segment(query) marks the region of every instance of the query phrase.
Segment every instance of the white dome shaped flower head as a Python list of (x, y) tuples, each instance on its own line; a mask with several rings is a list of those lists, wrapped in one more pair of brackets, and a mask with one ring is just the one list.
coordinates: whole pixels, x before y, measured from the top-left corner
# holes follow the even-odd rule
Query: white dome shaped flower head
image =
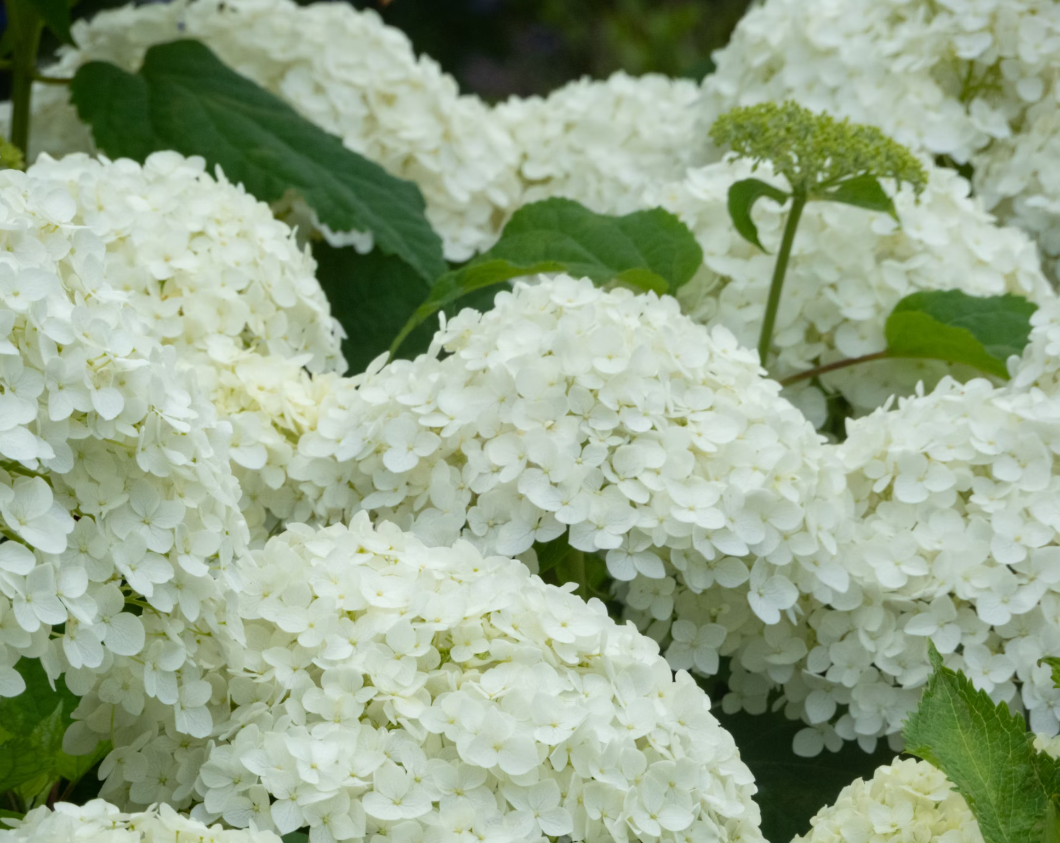
[(164, 346), (130, 303), (104, 242), (75, 219), (79, 207), (65, 185), (13, 170), (0, 171), (0, 277), (33, 279), (32, 306), (23, 307), (23, 284), (14, 282), (0, 289), (4, 335), (0, 344), (0, 520), (5, 538), (0, 546), (0, 695), (17, 696), (26, 688), (14, 667), (19, 658), (38, 658), (52, 680), (64, 673), (68, 687), (79, 696), (104, 685), (131, 709), (143, 710), (145, 695), (165, 706), (177, 706), (190, 731), (207, 735), (212, 726), (198, 682), (197, 654), (209, 650), (208, 639), (225, 621), (224, 596), (235, 582), (233, 561), (245, 554), (249, 535), (238, 508), (240, 490), (228, 464), (229, 425), (221, 422), (173, 347)]
[(925, 761), (897, 758), (891, 765), (878, 767), (870, 781), (858, 779), (841, 791), (835, 803), (822, 809), (810, 822), (812, 827), (808, 834), (795, 837), (792, 843), (859, 843), (870, 839), (879, 843), (897, 843), (914, 840), (930, 843), (982, 843), (982, 834), (970, 809), (943, 773)]
[(520, 284), (497, 297), (495, 309), (483, 315), (467, 309), (444, 326), (429, 353), (413, 361), (398, 361), (337, 384), (320, 409), (317, 429), (303, 435), (288, 471), (322, 523), (337, 523), (364, 509), (401, 524), (432, 544), (450, 544), (460, 535), (488, 552), (517, 555), (567, 532), (574, 548), (603, 555), (613, 578), (633, 583), (627, 599), (667, 623), (680, 594), (722, 584), (746, 601), (749, 587), (757, 596), (749, 604), (770, 624), (792, 607), (800, 591), (829, 597), (846, 583), (825, 573), (851, 512), (840, 470), (802, 414), (778, 395), (779, 385), (762, 377), (754, 353), (740, 347), (725, 328), (704, 329), (681, 314), (674, 299), (595, 289), (589, 281), (561, 277)]
[[(925, 290), (961, 289), (970, 295), (987, 296), (1013, 293), (1043, 304), (1056, 298), (1040, 268), (1034, 244), (1020, 230), (998, 226), (975, 198), (969, 197), (967, 182), (951, 171), (927, 164), (928, 181), (918, 199), (908, 185), (896, 191), (892, 182), (882, 182), (896, 205), (900, 225), (887, 215), (825, 202), (810, 202), (803, 212), (785, 280), (768, 369), (779, 380), (834, 361), (875, 353), (885, 348), (884, 324), (893, 307), (906, 295)], [(788, 210), (767, 199), (756, 203), (753, 217), (767, 255), (738, 235), (727, 210), (728, 189), (737, 181), (754, 176), (787, 191), (789, 185), (767, 165), (728, 159), (690, 172), (681, 180), (652, 186), (645, 194), (645, 205), (658, 205), (676, 214), (692, 230), (704, 251), (704, 268), (677, 293), (684, 312), (709, 326), (724, 325), (747, 347), (757, 343), (776, 252)], [(840, 393), (859, 415), (882, 406), (891, 395), (911, 394), (920, 380), (932, 387), (947, 371), (970, 377), (974, 371), (933, 361), (878, 360), (821, 376), (826, 389)], [(818, 389), (796, 383), (785, 393), (819, 424), (825, 418), (825, 403)]]
[(1060, 70), (1060, 12), (1050, 0), (972, 0), (956, 3), (896, 0), (875, 3), (864, 0), (770, 0), (750, 10), (737, 27), (727, 47), (713, 54), (717, 69), (704, 81), (701, 114), (702, 137), (717, 117), (735, 106), (792, 99), (806, 106), (876, 126), (915, 151), (972, 164), (975, 191), (988, 209), (1028, 231), (1052, 258), (1060, 253), (1060, 185), (1052, 173), (1057, 119), (1057, 84)]
[[(568, 590), (546, 585), (515, 560), (483, 555), (467, 541), (433, 549), (387, 522), (375, 528), (362, 512), (350, 524), (319, 529), (294, 524), (241, 566), (243, 587), (237, 600), (245, 643), (225, 641), (224, 669), (211, 674), (215, 727), (210, 738), (188, 738), (170, 711), (157, 721), (152, 711), (136, 717), (99, 697), (86, 697), (76, 713), (83, 731), (114, 733), (115, 748), (102, 765), (105, 797), (130, 806), (165, 794), (200, 820), (285, 833), (308, 826), (313, 843), (366, 839), (393, 831), (414, 840), (452, 826), (475, 827), (514, 841), (566, 836), (575, 841), (606, 841), (634, 834), (666, 841), (697, 830), (705, 841), (762, 842), (753, 780), (731, 737), (712, 716), (708, 698), (685, 671), (673, 674), (653, 641), (610, 619), (600, 601), (583, 602)], [(161, 780), (193, 783), (190, 788), (157, 785)], [(306, 636), (323, 622), (322, 634)]]
[(209, 826), (180, 814), (165, 804), (141, 812), (125, 813), (103, 799), (94, 799), (82, 806), (61, 802), (50, 808), (43, 806), (30, 811), (22, 820), (2, 820), (14, 828), (0, 828), (0, 843), (67, 843), (72, 840), (88, 843), (180, 843), (185, 840), (194, 840), (198, 843), (280, 843), (280, 838), (271, 831), (225, 829), (220, 824)]
[(656, 181), (679, 179), (695, 153), (699, 86), (692, 81), (651, 74), (635, 77), (619, 72), (602, 81), (582, 79), (567, 84), (544, 97), (511, 98), (496, 107), (494, 118), (511, 136), (520, 156), (517, 171), (525, 186), (519, 204), (560, 196), (573, 199), (599, 213), (626, 214), (643, 208), (641, 197), (645, 188)]
[[(287, 102), (306, 119), (339, 138), (349, 148), (421, 187), (432, 227), (444, 238), (446, 258), (460, 262), (492, 244), (522, 188), (516, 175), (518, 154), (509, 133), (492, 117), (489, 107), (476, 97), (460, 95), (457, 82), (428, 57), (417, 57), (409, 40), (398, 28), (385, 26), (377, 13), (323, 2), (303, 7), (287, 0), (194, 0), (149, 8), (129, 6), (96, 15), (91, 22), (74, 25), (75, 48), (63, 49), (51, 73), (70, 77), (81, 65), (94, 60), (110, 61), (131, 72), (139, 68), (148, 47), (186, 37), (201, 41), (229, 66)], [(58, 155), (93, 149), (87, 128), (80, 123), (66, 93), (35, 88), (32, 155), (42, 152)], [(363, 251), (371, 249), (372, 236), (321, 229), (337, 245), (354, 244)]]

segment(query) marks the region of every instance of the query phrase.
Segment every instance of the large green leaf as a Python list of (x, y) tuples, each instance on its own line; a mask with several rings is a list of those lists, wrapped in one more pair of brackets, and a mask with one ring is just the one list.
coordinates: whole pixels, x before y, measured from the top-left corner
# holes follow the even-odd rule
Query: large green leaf
[(210, 165), (220, 165), (226, 176), (263, 201), (277, 200), (291, 188), (300, 194), (329, 228), (336, 231), (370, 231), (381, 249), (408, 262), (423, 278), (432, 281), (446, 270), (440, 241), (424, 217), (424, 199), (415, 184), (395, 178), (378, 165), (345, 148), (340, 139), (311, 124), (280, 99), (225, 66), (204, 44), (191, 40), (182, 40), (149, 48), (139, 74), (131, 74), (106, 62), (89, 62), (79, 69), (71, 86), (71, 97), (81, 118), (90, 125), (97, 145), (111, 157), (128, 157), (142, 162), (151, 152), (167, 149), (204, 157)]
[(1030, 318), (1038, 306), (1024, 298), (1011, 294), (987, 297), (972, 297), (958, 290), (916, 292), (904, 298), (896, 305), (886, 322), (887, 356), (896, 357), (940, 359), (949, 362), (967, 364), (1000, 378), (1008, 378), (1006, 362), (1010, 356), (1021, 354), (1030, 336)]
[(528, 205), (516, 212), (493, 247), (464, 266), (440, 277), (426, 300), (418, 309), (392, 347), (396, 350), (407, 333), (441, 309), (469, 293), (506, 282), (514, 278), (546, 272), (565, 272), (576, 277), (586, 277), (600, 285), (616, 281), (659, 293), (674, 292), (693, 276), (703, 262), (702, 250), (687, 227), (673, 215), (661, 209), (644, 210), (619, 217), (596, 214), (570, 199), (555, 198)]
[(1009, 712), (1005, 703), (995, 706), (987, 693), (976, 690), (967, 676), (944, 667), (942, 657), (930, 643), (930, 658), (934, 669), (918, 709), (908, 719), (903, 733), (907, 751), (924, 759), (943, 771), (965, 799), (977, 820), (985, 843), (1023, 843), (1041, 840), (1046, 832), (1049, 803), (1056, 791), (1059, 768), (1057, 761), (1035, 751), (1033, 744), (1034, 736), (1027, 731), (1023, 717)]
[(32, 783), (36, 789), (62, 778), (75, 781), (99, 760), (99, 752), (83, 757), (72, 757), (62, 751), (63, 736), (71, 721), (71, 714), (79, 701), (59, 678), (53, 691), (38, 660), (23, 658), (15, 665), (26, 684), (26, 690), (17, 697), (0, 699), (0, 794)]

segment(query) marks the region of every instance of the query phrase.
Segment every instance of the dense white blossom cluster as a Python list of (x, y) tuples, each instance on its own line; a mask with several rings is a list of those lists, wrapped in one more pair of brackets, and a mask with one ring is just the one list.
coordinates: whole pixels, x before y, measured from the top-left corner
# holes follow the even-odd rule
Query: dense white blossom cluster
[(512, 98), (497, 107), (492, 118), (510, 135), (519, 154), (518, 174), (524, 186), (518, 205), (558, 196), (576, 200), (599, 213), (624, 214), (644, 208), (643, 191), (654, 183), (681, 178), (697, 147), (692, 143), (698, 114), (699, 86), (692, 82), (653, 74), (635, 78), (618, 72), (604, 82), (583, 79), (569, 84), (544, 97)]
[(280, 843), (280, 837), (268, 831), (224, 829), (220, 824), (209, 827), (198, 821), (181, 815), (166, 805), (135, 813), (123, 813), (102, 799), (94, 799), (82, 806), (59, 802), (53, 810), (43, 806), (30, 811), (22, 821), (6, 820), (16, 828), (7, 831), (0, 825), (0, 843), (88, 843), (233, 843)]
[[(928, 165), (929, 182), (918, 200), (908, 186), (893, 196), (900, 223), (887, 215), (824, 202), (811, 202), (804, 211), (788, 268), (774, 338), (776, 357), (769, 361), (770, 372), (779, 379), (831, 361), (878, 352), (885, 349), (884, 322), (896, 303), (905, 296), (922, 290), (955, 289), (982, 296), (1014, 293), (1038, 302), (1054, 298), (1031, 241), (1017, 229), (998, 227), (977, 201), (968, 196), (968, 183), (954, 172)], [(696, 235), (704, 253), (704, 269), (678, 293), (685, 313), (708, 325), (723, 325), (733, 332), (743, 347), (756, 346), (775, 258), (788, 210), (769, 199), (757, 202), (753, 217), (768, 255), (742, 238), (731, 224), (727, 203), (729, 186), (752, 176), (788, 190), (784, 179), (773, 174), (769, 165), (730, 159), (689, 172), (683, 180), (654, 185), (646, 193), (646, 204), (665, 207), (680, 217)], [(910, 394), (920, 379), (933, 385), (949, 367), (930, 361), (887, 360), (829, 374), (821, 379), (828, 389), (840, 392), (859, 413), (880, 407), (891, 394)], [(801, 396), (800, 407), (820, 422), (825, 406), (818, 392), (816, 409), (809, 394)]]
[[(698, 593), (717, 583), (745, 596), (759, 616), (771, 623), (793, 605), (800, 590), (845, 588), (846, 574), (831, 558), (850, 516), (839, 464), (825, 459), (823, 444), (803, 415), (779, 396), (779, 385), (762, 377), (754, 353), (740, 347), (725, 328), (704, 329), (680, 313), (675, 299), (596, 289), (589, 281), (561, 277), (517, 284), (514, 293), (499, 293), (494, 310), (484, 314), (465, 309), (437, 335), (431, 352), (413, 361), (398, 361), (337, 384), (320, 409), (317, 429), (303, 436), (288, 472), (321, 521), (334, 524), (363, 509), (391, 519), (435, 544), (448, 544), (461, 535), (488, 551), (517, 555), (568, 532), (573, 548), (606, 554), (608, 570), (619, 582), (645, 576), (673, 590), (674, 576)], [(652, 614), (668, 620), (673, 600), (660, 599)]]
[(108, 283), (120, 291), (156, 341), (176, 348), (181, 366), (193, 368), (198, 385), (233, 431), (229, 456), (242, 488), (243, 505), (255, 539), (260, 540), (271, 525), (257, 499), (267, 494), (273, 512), (289, 517), (284, 470), (302, 431), (314, 417), (320, 391), (328, 388), (331, 372), (342, 373), (346, 365), (340, 350), (341, 330), (315, 277), (315, 264), (308, 252), (298, 246), (293, 231), (241, 188), (205, 174), (203, 161), (169, 152), (152, 154), (142, 166), (128, 160), (106, 162), (76, 153), (58, 161), (43, 155), (29, 171), (34, 179), (68, 192), (74, 203), (69, 225), (86, 227), (106, 245), (104, 273)]
[(704, 81), (701, 129), (705, 129), (722, 113), (737, 105), (794, 99), (807, 106), (877, 126), (908, 147), (973, 165), (975, 190), (989, 209), (1035, 234), (1047, 255), (1060, 255), (1060, 183), (1054, 173), (1060, 120), (1060, 7), (1049, 0), (769, 0), (747, 12), (727, 47), (714, 55), (718, 70)]
[(925, 761), (896, 759), (891, 765), (878, 768), (870, 781), (858, 779), (843, 789), (834, 804), (823, 809), (811, 821), (812, 829), (806, 835), (795, 838), (792, 843), (905, 843), (982, 843), (983, 838), (976, 821), (965, 800), (956, 791), (943, 773)]
[(217, 644), (214, 655), (228, 671), (213, 673), (214, 740), (190, 740), (169, 713), (133, 715), (127, 705), (89, 694), (74, 715), (85, 718), (70, 742), (99, 733), (112, 737), (116, 747), (103, 763), (104, 797), (125, 805), (162, 800), (180, 807), (196, 802), (192, 817), (286, 833), (308, 825), (313, 843), (384, 837), (403, 840), (461, 837), (514, 842), (566, 837), (574, 841), (657, 840), (762, 841), (752, 779), (732, 740), (709, 712), (709, 700), (687, 673), (672, 674), (655, 644), (630, 626), (617, 626), (597, 600), (586, 604), (565, 589), (547, 586), (512, 559), (484, 557), (468, 542), (432, 549), (388, 523), (375, 528), (363, 512), (350, 523), (317, 530), (298, 524), (269, 542), (242, 570), (243, 586), (236, 602), (242, 628)]
[(82, 695), (105, 675), (123, 671), (141, 706), (145, 695), (175, 709), (178, 721), (192, 733), (207, 734), (211, 723), (200, 698), (205, 683), (195, 659), (196, 633), (224, 624), (225, 594), (234, 586), (234, 562), (244, 553), (248, 535), (237, 506), (241, 492), (228, 466), (229, 425), (217, 421), (214, 408), (179, 362), (176, 348), (162, 346), (129, 302), (130, 294), (109, 283), (107, 245), (84, 226), (73, 223), (78, 204), (63, 185), (10, 170), (0, 171), (0, 296), (3, 340), (0, 344), (0, 527), (6, 539), (0, 546), (0, 695), (20, 694), (24, 684), (11, 666), (19, 657), (39, 658), (52, 678), (64, 672), (69, 688)]

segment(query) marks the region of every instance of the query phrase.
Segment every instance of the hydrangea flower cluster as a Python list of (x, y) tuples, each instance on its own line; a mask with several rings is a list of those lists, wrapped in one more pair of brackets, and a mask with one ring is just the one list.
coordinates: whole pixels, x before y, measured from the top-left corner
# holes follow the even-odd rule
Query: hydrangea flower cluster
[(512, 98), (498, 106), (492, 118), (511, 136), (520, 156), (517, 173), (525, 186), (519, 198), (519, 205), (557, 196), (571, 198), (600, 213), (624, 214), (644, 208), (643, 191), (654, 182), (680, 179), (695, 152), (694, 135), (698, 112), (699, 87), (694, 82), (652, 74), (634, 78), (620, 72), (601, 82), (584, 79), (565, 85), (545, 97)]
[(202, 823), (179, 814), (166, 804), (143, 812), (123, 813), (102, 799), (94, 799), (82, 806), (59, 802), (53, 810), (43, 806), (35, 809), (19, 821), (5, 820), (15, 826), (13, 830), (0, 829), (0, 843), (68, 843), (75, 840), (81, 843), (183, 843), (188, 840), (197, 843), (280, 843), (280, 838), (272, 832), (266, 831), (225, 829), (219, 825), (207, 827)]
[(908, 147), (973, 165), (975, 189), (988, 208), (1035, 234), (1048, 255), (1060, 255), (1060, 185), (1053, 174), (1060, 113), (1057, 108), (1057, 86), (1060, 70), (1060, 9), (1049, 0), (900, 0), (840, 2), (836, 0), (771, 0), (750, 10), (738, 26), (728, 46), (715, 55), (717, 70), (704, 82), (701, 127), (703, 134), (719, 115), (738, 105), (794, 99), (809, 107), (881, 127), (888, 134)]
[(920, 843), (982, 843), (983, 838), (976, 821), (965, 800), (957, 793), (943, 773), (925, 761), (896, 759), (892, 764), (878, 768), (870, 781), (858, 779), (843, 789), (834, 804), (823, 809), (811, 821), (812, 831), (794, 839), (791, 843), (903, 843), (914, 840)]
[[(904, 717), (916, 704), (928, 673), (927, 640), (932, 639), (952, 668), (964, 671), (978, 688), (1027, 712), (1033, 729), (1054, 735), (1060, 727), (1060, 696), (1040, 658), (1060, 650), (1060, 522), (1056, 454), (1060, 452), (1060, 415), (1055, 375), (1060, 304), (1055, 300), (1039, 312), (1025, 356), (1014, 365), (1011, 384), (998, 388), (981, 379), (962, 385), (946, 377), (931, 394), (922, 393), (848, 425), (849, 438), (833, 452), (843, 463), (855, 505), (851, 534), (836, 553), (852, 580), (846, 592), (801, 599), (794, 615), (755, 635), (742, 629), (745, 644), (733, 654), (732, 693), (722, 701), (727, 710), (765, 711), (771, 691), (781, 687), (786, 714), (809, 725), (796, 739), (796, 751), (809, 756), (855, 738), (870, 750), (878, 737), (897, 735)], [(709, 645), (718, 604), (710, 594), (698, 598), (680, 597), (675, 602), (677, 619), (670, 630), (679, 665)], [(650, 618), (642, 611), (637, 622), (649, 630)]]
[[(642, 575), (673, 591), (675, 575), (697, 593), (717, 584), (746, 593), (756, 613), (771, 623), (795, 603), (802, 579), (808, 589), (846, 586), (841, 566), (819, 567), (832, 555), (849, 516), (839, 464), (826, 460), (821, 440), (803, 416), (779, 395), (779, 385), (762, 377), (755, 354), (739, 347), (723, 326), (709, 331), (680, 314), (675, 299), (596, 289), (590, 282), (559, 276), (497, 295), (495, 309), (485, 314), (465, 309), (436, 336), (431, 352), (413, 361), (398, 361), (341, 382), (324, 401), (317, 429), (303, 436), (288, 471), (323, 523), (335, 523), (362, 509), (395, 521), (434, 544), (448, 544), (461, 535), (486, 550), (515, 556), (566, 533), (573, 548), (606, 554), (608, 571), (623, 583)], [(662, 598), (652, 614), (669, 619), (673, 602)]]
[(313, 422), (318, 395), (346, 365), (339, 346), (343, 333), (315, 276), (315, 263), (288, 226), (274, 218), (268, 207), (239, 188), (205, 173), (203, 160), (165, 152), (152, 154), (142, 166), (127, 159), (109, 163), (76, 153), (58, 161), (43, 155), (29, 171), (33, 178), (68, 191), (74, 202), (73, 225), (85, 226), (106, 245), (105, 272), (109, 283), (121, 290), (157, 342), (176, 348), (181, 364), (194, 368), (198, 384), (233, 431), (229, 456), (242, 488), (243, 506), (255, 539), (261, 541), (273, 525), (258, 502), (259, 495), (268, 495), (274, 512), (288, 518), (292, 513), (283, 491), (286, 467), (302, 430)]
[(79, 708), (84, 734), (94, 727), (113, 736), (116, 748), (103, 763), (104, 796), (119, 803), (164, 800), (180, 807), (195, 801), (194, 818), (286, 833), (309, 825), (312, 843), (385, 837), (406, 840), (460, 833), (503, 842), (565, 837), (577, 842), (628, 839), (762, 841), (752, 778), (730, 737), (710, 714), (708, 698), (686, 673), (672, 674), (654, 642), (611, 620), (599, 600), (585, 603), (565, 589), (547, 586), (514, 560), (483, 556), (465, 541), (448, 548), (429, 548), (389, 523), (374, 528), (364, 512), (350, 523), (317, 530), (298, 524), (269, 542), (244, 568), (237, 610), (243, 626), (217, 652), (231, 673), (212, 674), (214, 708), (230, 712), (214, 729), (215, 741), (188, 741), (170, 713), (158, 723), (89, 694)]
[(0, 528), (6, 540), (0, 545), (0, 695), (17, 695), (25, 687), (12, 665), (20, 657), (39, 658), (51, 677), (65, 673), (68, 687), (82, 695), (104, 676), (124, 669), (135, 692), (179, 708), (178, 718), (195, 734), (209, 732), (209, 717), (196, 701), (205, 683), (195, 662), (196, 633), (224, 624), (224, 593), (233, 586), (233, 562), (245, 553), (247, 530), (237, 506), (241, 492), (228, 467), (229, 425), (216, 421), (214, 408), (179, 362), (176, 348), (162, 346), (128, 303), (131, 295), (109, 283), (106, 243), (74, 220), (78, 205), (63, 185), (11, 170), (0, 171), (0, 299), (3, 317), (0, 368), (2, 430), (0, 434)]
[[(929, 181), (918, 199), (908, 185), (898, 191), (889, 185), (901, 224), (889, 216), (824, 202), (811, 202), (804, 211), (789, 266), (773, 342), (776, 354), (768, 366), (775, 377), (782, 378), (834, 360), (865, 355), (885, 349), (884, 322), (898, 300), (919, 290), (956, 289), (982, 296), (1014, 293), (1038, 302), (1052, 300), (1053, 292), (1041, 271), (1034, 244), (1019, 230), (999, 227), (968, 194), (968, 183), (952, 171), (929, 165)], [(786, 210), (773, 201), (759, 201), (753, 215), (767, 255), (740, 237), (730, 222), (727, 206), (728, 189), (734, 182), (753, 176), (787, 190), (788, 185), (765, 164), (728, 160), (689, 171), (684, 179), (652, 186), (645, 194), (646, 204), (662, 206), (679, 216), (695, 234), (704, 252), (704, 269), (677, 293), (685, 312), (708, 325), (725, 325), (745, 347), (753, 347), (760, 329), (775, 253), (785, 224)], [(931, 361), (887, 360), (829, 374), (820, 380), (830, 390), (838, 391), (860, 414), (880, 407), (891, 394), (911, 394), (918, 380), (933, 385), (950, 367)], [(812, 386), (791, 396), (815, 422), (822, 423), (825, 411), (823, 396)]]

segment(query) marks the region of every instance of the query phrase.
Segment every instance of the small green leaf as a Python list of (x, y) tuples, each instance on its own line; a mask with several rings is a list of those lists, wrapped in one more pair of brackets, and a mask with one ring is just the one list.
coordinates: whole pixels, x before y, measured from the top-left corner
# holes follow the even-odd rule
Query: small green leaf
[(886, 321), (887, 357), (927, 358), (970, 365), (999, 378), (1008, 379), (1006, 361), (1010, 356), (1021, 354), (1028, 341), (1031, 329), (1030, 318), (1038, 306), (1024, 298), (1010, 294), (987, 297), (972, 297), (958, 290), (917, 292), (904, 298), (896, 306)]
[(1060, 688), (1060, 658), (1054, 657), (1044, 657), (1038, 661), (1038, 665), (1048, 665), (1051, 669), (1051, 678), (1055, 687)]
[(25, 2), (44, 23), (51, 32), (63, 43), (73, 45), (74, 41), (71, 32), (71, 22), (70, 5), (67, 0), (13, 0), (17, 2)]
[(887, 213), (897, 221), (898, 217), (892, 200), (884, 190), (875, 176), (868, 174), (864, 174), (840, 182), (835, 187), (811, 194), (813, 199), (837, 202), (869, 210)]
[(759, 240), (757, 228), (752, 218), (753, 205), (762, 197), (770, 198), (781, 206), (789, 200), (790, 194), (758, 179), (748, 178), (737, 182), (730, 186), (728, 193), (728, 208), (730, 216), (739, 234), (746, 240), (764, 252), (768, 252)]
[(1058, 808), (1055, 796), (1049, 803), (1047, 807), (1041, 843), (1060, 843), (1060, 811)]
[(298, 831), (291, 832), (282, 836), (281, 839), (284, 843), (308, 843), (309, 838), (308, 834)]
[(560, 565), (573, 551), (569, 543), (567, 534), (565, 533), (559, 537), (548, 542), (535, 542), (534, 549), (537, 555), (539, 576), (544, 574)]
[(138, 74), (130, 74), (106, 62), (90, 62), (79, 68), (71, 86), (71, 98), (82, 120), (91, 125), (96, 144), (111, 157), (129, 157), (141, 162), (154, 151), (167, 149), (204, 157), (210, 166), (219, 165), (227, 177), (263, 201), (274, 201), (293, 188), (315, 210), (321, 222), (336, 231), (370, 231), (381, 249), (404, 260), (429, 282), (447, 270), (440, 240), (426, 220), (423, 196), (415, 185), (390, 175), (380, 166), (345, 148), (341, 140), (304, 119), (284, 102), (226, 66), (205, 45), (189, 39), (151, 47)]
[(26, 690), (18, 697), (0, 699), (0, 721), (4, 726), (4, 735), (0, 742), (0, 792), (27, 787), (36, 793), (60, 778), (75, 780), (99, 760), (99, 747), (94, 754), (83, 758), (70, 756), (62, 751), (62, 741), (78, 699), (66, 687), (60, 677), (54, 690), (50, 686), (43, 668), (38, 660), (22, 658), (16, 666), (26, 684)]
[(499, 241), (490, 249), (461, 268), (441, 276), (432, 287), (431, 292), (391, 347), (397, 349), (406, 334), (445, 306), (467, 294), (523, 276), (547, 272), (565, 272), (576, 277), (586, 277), (601, 285), (616, 281), (659, 293), (674, 292), (691, 278), (702, 264), (703, 252), (691, 232), (675, 216), (659, 208), (642, 211), (619, 217), (597, 214), (568, 199), (555, 198), (525, 206), (511, 217)]
[(946, 775), (965, 799), (976, 818), (986, 843), (1018, 843), (1041, 839), (1048, 807), (1060, 770), (1057, 761), (1036, 752), (1022, 716), (1009, 713), (1006, 703), (995, 706), (987, 693), (976, 690), (967, 677), (945, 667), (937, 650), (929, 641), (929, 655), (934, 669), (918, 709), (907, 720), (903, 733), (907, 751), (933, 764)]

